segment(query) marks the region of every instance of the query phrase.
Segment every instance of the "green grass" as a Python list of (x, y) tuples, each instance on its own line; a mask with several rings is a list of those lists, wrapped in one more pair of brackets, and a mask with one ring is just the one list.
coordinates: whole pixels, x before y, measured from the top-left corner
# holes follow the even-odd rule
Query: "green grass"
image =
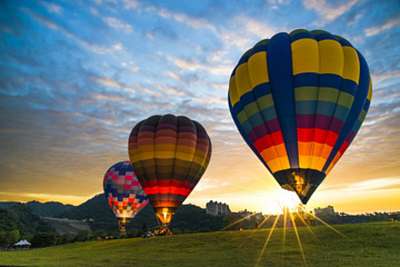
[[(0, 251), (0, 265), (41, 266), (126, 266), (156, 267), (163, 266), (169, 267), (210, 266), (230, 267), (241, 266), (254, 266), (269, 230), (255, 230), (237, 232), (221, 232), (190, 234), (162, 237), (147, 239), (138, 238), (119, 240), (82, 242), (53, 247), (23, 251)], [(312, 227), (313, 235), (306, 228), (298, 228), (304, 249), (307, 266), (330, 267), (338, 266), (367, 267), (380, 266), (385, 267), (400, 266), (400, 222), (377, 223), (346, 225), (335, 226), (339, 231), (346, 235), (345, 239), (326, 227), (322, 226)], [(287, 231), (286, 246), (283, 246), (282, 237), (283, 233), (282, 229), (277, 229), (274, 233), (266, 250), (260, 261), (258, 266), (305, 266), (300, 253), (293, 229)]]

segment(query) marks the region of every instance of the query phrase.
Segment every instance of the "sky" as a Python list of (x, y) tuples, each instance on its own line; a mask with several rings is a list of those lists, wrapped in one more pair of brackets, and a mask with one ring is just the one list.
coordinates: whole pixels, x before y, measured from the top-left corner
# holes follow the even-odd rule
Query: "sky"
[(323, 29), (347, 38), (365, 56), (370, 68), (373, 84), (373, 97), (370, 110), (360, 131), (350, 147), (310, 200), (307, 208), (332, 205), (339, 211), (351, 213), (400, 210), (400, 2), (396, 0), (376, 1), (273, 0), (253, 1), (121, 1), (26, 1), (0, 1), (0, 200), (37, 200), (79, 204), (101, 191), (103, 175), (113, 163), (128, 159), (127, 146), (129, 133), (136, 123), (151, 115), (171, 113), (188, 116), (204, 125), (213, 142), (213, 154), (208, 168), (200, 182), (185, 202), (203, 206), (211, 199), (228, 203), (233, 211), (244, 209), (275, 213), (285, 195), (269, 173), (243, 141), (234, 124), (229, 112), (227, 98), (229, 75), (242, 54), (259, 40), (272, 37), (276, 33), (300, 28)]

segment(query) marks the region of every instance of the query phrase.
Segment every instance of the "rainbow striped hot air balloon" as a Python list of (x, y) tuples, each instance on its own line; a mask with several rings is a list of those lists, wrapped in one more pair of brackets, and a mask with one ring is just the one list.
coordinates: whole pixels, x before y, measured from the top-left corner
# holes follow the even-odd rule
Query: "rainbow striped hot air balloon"
[(132, 218), (143, 208), (147, 205), (149, 201), (140, 184), (137, 178), (133, 168), (129, 161), (122, 161), (115, 164), (106, 171), (103, 181), (104, 195), (109, 205), (118, 220), (121, 236), (126, 235), (126, 223)]
[(137, 124), (133, 129), (129, 138), (129, 153), (130, 159), (135, 169), (138, 178), (152, 205), (155, 210), (156, 216), (165, 227), (169, 224), (176, 210), (191, 192), (202, 176), (208, 165), (211, 154), (211, 144), (209, 136), (203, 127), (197, 122), (183, 116), (176, 116), (170, 114), (162, 116), (159, 115), (150, 117)]
[(305, 204), (319, 185), (343, 154), (357, 133), (368, 111), (372, 93), (372, 86), (368, 66), (363, 56), (345, 38), (322, 31), (296, 30), (290, 33), (278, 33), (270, 39), (262, 40), (244, 54), (232, 73), (229, 86), (229, 105), (232, 116), (243, 138), (283, 188), (295, 191), (301, 200)]

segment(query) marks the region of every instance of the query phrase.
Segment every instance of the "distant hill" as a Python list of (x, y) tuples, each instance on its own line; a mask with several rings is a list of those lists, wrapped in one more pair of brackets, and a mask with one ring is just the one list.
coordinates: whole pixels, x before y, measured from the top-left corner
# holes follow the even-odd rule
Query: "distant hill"
[[(14, 207), (17, 206), (26, 209), (31, 215), (36, 216), (34, 221), (41, 218), (58, 231), (66, 232), (73, 231), (73, 225), (78, 223), (73, 221), (68, 225), (68, 221), (58, 220), (52, 220), (51, 218), (67, 219), (84, 221), (81, 226), (90, 225), (91, 230), (97, 232), (116, 233), (118, 230), (117, 219), (109, 207), (104, 197), (104, 194), (99, 194), (77, 206), (63, 204), (58, 202), (47, 202), (43, 203), (35, 201), (26, 203), (8, 202), (0, 202), (0, 208)], [(171, 224), (171, 228), (177, 232), (192, 232), (218, 230), (223, 228), (224, 217), (216, 217), (206, 214), (206, 210), (191, 204), (179, 207)], [(129, 231), (150, 229), (158, 225), (153, 208), (148, 204), (137, 216), (128, 223), (127, 230)]]
[(59, 216), (75, 206), (58, 202), (44, 202), (33, 201), (25, 203), (15, 202), (0, 202), (0, 208), (8, 208), (12, 206), (18, 205), (22, 205), (28, 207), (30, 210), (32, 214), (42, 217), (59, 217)]
[(58, 217), (62, 214), (75, 207), (76, 206), (65, 204), (63, 204), (59, 202), (46, 202), (44, 203), (36, 201), (32, 201), (25, 204), (31, 209), (32, 213), (38, 216), (45, 217)]
[[(93, 230), (98, 231), (117, 231), (117, 220), (108, 205), (104, 197), (104, 194), (99, 194), (80, 205), (70, 209), (59, 216), (61, 217), (79, 220), (90, 220), (90, 224)], [(206, 214), (205, 209), (203, 209), (194, 205), (182, 205), (177, 211), (172, 222), (171, 227), (179, 231), (189, 232), (200, 231), (207, 231), (221, 229), (223, 226), (223, 217), (216, 217)], [(152, 228), (158, 225), (153, 209), (149, 204), (133, 219), (129, 223), (127, 227), (129, 232), (129, 230), (141, 230), (145, 228)]]
[(88, 223), (84, 221), (78, 220), (74, 220), (63, 218), (62, 218), (41, 217), (41, 219), (53, 228), (60, 235), (69, 235), (73, 236), (77, 235), (82, 232), (85, 232), (90, 233), (91, 229)]
[(32, 213), (29, 207), (24, 204), (17, 203), (11, 204), (7, 205), (3, 205), (0, 209), (0, 232), (8, 232), (16, 230), (18, 231), (18, 236), (21, 238), (29, 239), (33, 237), (37, 232), (53, 232), (54, 230), (45, 222), (38, 216)]

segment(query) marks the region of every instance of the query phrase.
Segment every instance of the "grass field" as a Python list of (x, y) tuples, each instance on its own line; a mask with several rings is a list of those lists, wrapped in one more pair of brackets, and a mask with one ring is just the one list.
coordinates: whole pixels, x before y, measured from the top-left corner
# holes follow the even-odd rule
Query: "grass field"
[(244, 266), (256, 266), (258, 257), (258, 266), (310, 266), (329, 267), (340, 266), (365, 267), (380, 266), (385, 267), (400, 266), (400, 222), (380, 223), (345, 225), (334, 226), (347, 237), (342, 237), (325, 226), (316, 226), (311, 228), (313, 234), (306, 228), (299, 228), (299, 234), (304, 251), (305, 263), (300, 252), (294, 229), (288, 229), (286, 233), (286, 241), (283, 245), (283, 229), (276, 229), (272, 236), (261, 258), (259, 256), (270, 229), (241, 231), (188, 234), (147, 239), (137, 238), (119, 240), (83, 242), (53, 247), (23, 251), (14, 251), (0, 252), (0, 265), (35, 266), (128, 266), (155, 267), (164, 266), (168, 267), (211, 266), (227, 267)]

